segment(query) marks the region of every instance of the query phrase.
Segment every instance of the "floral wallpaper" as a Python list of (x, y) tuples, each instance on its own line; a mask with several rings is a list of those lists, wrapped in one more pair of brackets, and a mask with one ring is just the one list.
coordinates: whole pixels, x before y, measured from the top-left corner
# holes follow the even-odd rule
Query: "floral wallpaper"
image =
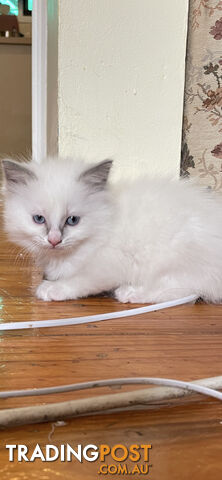
[(186, 67), (185, 96), (182, 147), (181, 176), (196, 176), (203, 183), (216, 190), (222, 190), (222, 0), (190, 0), (188, 37)]

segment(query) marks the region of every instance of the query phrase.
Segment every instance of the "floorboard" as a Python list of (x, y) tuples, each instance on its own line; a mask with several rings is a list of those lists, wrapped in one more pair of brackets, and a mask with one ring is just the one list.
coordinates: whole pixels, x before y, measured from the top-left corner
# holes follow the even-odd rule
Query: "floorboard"
[[(136, 317), (102, 322), (98, 324), (80, 325), (57, 328), (1, 332), (0, 337), (0, 370), (1, 390), (43, 387), (90, 380), (111, 378), (117, 376), (158, 376), (186, 380), (193, 380), (222, 374), (222, 306), (198, 304), (177, 307)], [(59, 446), (68, 443), (74, 448), (79, 444), (138, 445), (151, 444), (150, 459), (151, 467), (148, 475), (123, 475), (125, 479), (149, 478), (153, 480), (218, 480), (222, 478), (222, 404), (215, 400), (197, 396), (148, 407), (143, 406), (138, 410), (70, 419), (61, 425), (45, 424), (28, 425), (0, 431), (0, 479), (84, 480), (100, 478), (124, 478), (122, 475), (98, 475), (99, 462), (42, 462), (38, 459), (34, 462), (9, 462), (7, 444), (26, 444), (31, 452), (38, 442), (42, 448), (49, 443)], [(5, 240), (2, 233), (0, 239), (0, 322), (37, 320), (93, 314), (132, 307), (118, 304), (115, 300), (104, 297), (89, 298), (76, 301), (45, 303), (35, 299), (33, 291), (41, 276), (29, 260), (19, 255), (19, 251)], [(104, 389), (94, 392), (69, 393), (38, 398), (9, 399), (1, 401), (1, 409), (67, 400), (111, 392), (119, 392), (120, 388)], [(129, 460), (126, 465), (132, 465)]]

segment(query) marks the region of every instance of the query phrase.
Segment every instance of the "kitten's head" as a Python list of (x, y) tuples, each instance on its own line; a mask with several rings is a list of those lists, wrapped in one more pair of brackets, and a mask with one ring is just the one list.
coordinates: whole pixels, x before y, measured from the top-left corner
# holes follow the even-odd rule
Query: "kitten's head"
[(56, 255), (63, 254), (75, 248), (81, 243), (104, 235), (104, 231), (111, 213), (110, 196), (107, 181), (112, 162), (111, 160), (106, 160), (89, 168), (84, 162), (67, 159), (50, 158), (39, 164), (34, 162), (26, 163), (18, 163), (11, 160), (3, 160), (3, 171), (4, 219), (5, 230), (11, 240), (37, 255)]

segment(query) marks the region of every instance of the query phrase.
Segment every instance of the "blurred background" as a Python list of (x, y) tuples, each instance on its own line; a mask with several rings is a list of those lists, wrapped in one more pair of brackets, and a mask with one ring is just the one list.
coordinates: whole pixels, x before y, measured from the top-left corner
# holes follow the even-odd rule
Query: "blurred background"
[(32, 0), (1, 0), (0, 5), (0, 156), (11, 156), (16, 157), (22, 155), (26, 155), (31, 153), (32, 136), (31, 107), (31, 55), (32, 33)]

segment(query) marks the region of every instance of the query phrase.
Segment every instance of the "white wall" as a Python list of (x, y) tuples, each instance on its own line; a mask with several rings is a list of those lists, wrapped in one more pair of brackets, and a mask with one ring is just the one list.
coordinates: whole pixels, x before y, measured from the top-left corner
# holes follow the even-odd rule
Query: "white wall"
[(100, 160), (110, 156), (116, 160), (114, 176), (118, 177), (126, 173), (132, 175), (144, 172), (163, 172), (177, 174), (179, 170), (185, 58), (188, 0), (59, 0), (59, 150), (61, 155), (71, 155), (75, 152)]

